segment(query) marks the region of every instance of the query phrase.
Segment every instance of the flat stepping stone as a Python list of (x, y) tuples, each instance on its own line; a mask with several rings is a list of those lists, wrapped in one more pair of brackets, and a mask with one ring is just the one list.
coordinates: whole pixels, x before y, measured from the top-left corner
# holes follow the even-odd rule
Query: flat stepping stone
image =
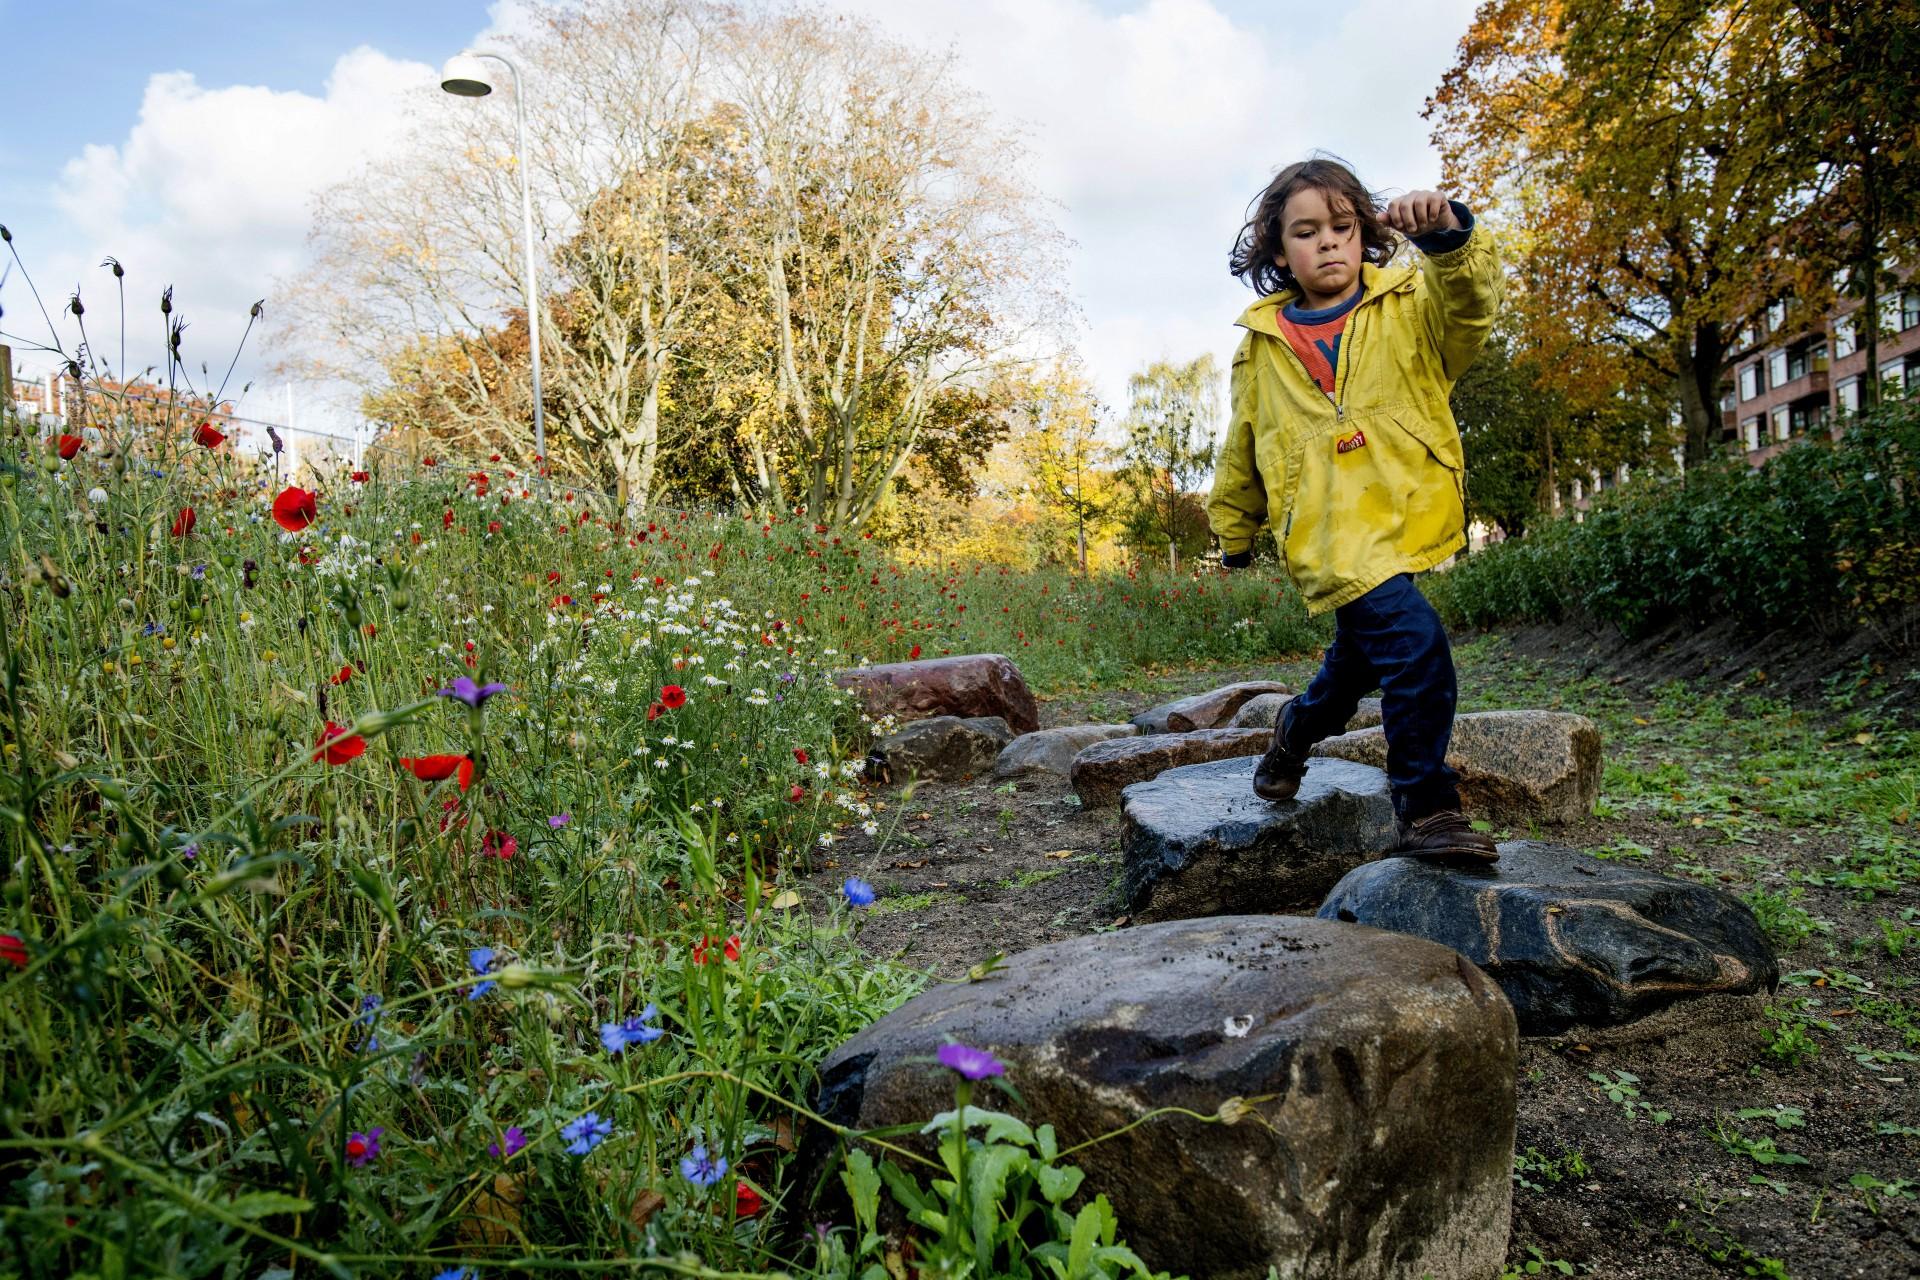
[(993, 775), (997, 780), (1046, 775), (1069, 778), (1074, 758), (1085, 748), (1097, 742), (1138, 735), (1138, 729), (1131, 724), (1084, 724), (1046, 729), (1020, 735), (1001, 751), (994, 765)]
[[(1462, 804), (1470, 816), (1504, 824), (1540, 821), (1559, 824), (1589, 816), (1597, 799), (1602, 768), (1601, 734), (1592, 720), (1576, 714), (1536, 710), (1473, 712), (1456, 716), (1445, 761), (1459, 773)], [(1325, 739), (1311, 754), (1385, 767), (1387, 751), (1383, 728), (1374, 727)]]
[(972, 654), (868, 666), (834, 673), (834, 683), (857, 694), (866, 712), (876, 718), (890, 714), (904, 721), (943, 715), (965, 718), (1000, 716), (1017, 735), (1039, 729), (1037, 703), (1014, 661), (1001, 654)]
[[(1231, 727), (1277, 727), (1282, 708), (1297, 694), (1263, 694), (1250, 700), (1239, 709), (1231, 722)], [(1357, 710), (1344, 727), (1347, 732), (1380, 725), (1382, 721), (1379, 698), (1366, 698), (1361, 700)]]
[(989, 769), (1015, 736), (1005, 720), (997, 716), (965, 718), (938, 716), (906, 724), (899, 730), (880, 739), (869, 753), (867, 771), (871, 779), (882, 782), (906, 781), (910, 777), (955, 781), (977, 775)]
[(1500, 862), (1484, 868), (1396, 858), (1361, 866), (1336, 885), (1318, 911), (1320, 918), (1362, 923), (1451, 946), (1486, 972), (1507, 993), (1525, 1035), (1554, 1035), (1577, 1026), (1620, 1026), (1690, 998), (1767, 993), (1778, 983), (1778, 964), (1748, 906), (1723, 890), (1591, 857), (1577, 850), (1530, 840), (1500, 844)]
[(1144, 734), (1181, 733), (1228, 726), (1241, 707), (1253, 698), (1266, 694), (1292, 694), (1291, 686), (1275, 681), (1249, 681), (1235, 683), (1161, 704), (1133, 717), (1131, 721)]
[(1104, 807), (1117, 803), (1125, 787), (1155, 777), (1170, 769), (1198, 763), (1265, 754), (1272, 736), (1268, 730), (1228, 728), (1111, 739), (1086, 746), (1074, 759), (1070, 774), (1074, 790), (1085, 808)]
[(1124, 821), (1122, 891), (1131, 914), (1142, 920), (1311, 909), (1331, 887), (1355, 867), (1392, 847), (1399, 836), (1386, 776), (1379, 769), (1337, 760), (1312, 760), (1296, 798), (1282, 802), (1263, 801), (1251, 790), (1255, 759), (1235, 759), (1174, 769), (1126, 789), (1122, 807)]
[[(1109, 1197), (1126, 1240), (1153, 1269), (1200, 1277), (1338, 1277), (1480, 1280), (1500, 1274), (1510, 1227), (1517, 1040), (1511, 1011), (1495, 986), (1451, 951), (1425, 941), (1327, 921), (1259, 915), (1182, 921), (1072, 939), (1017, 954), (986, 981), (933, 987), (841, 1045), (823, 1064), (816, 1109), (830, 1121), (859, 1128), (922, 1123), (952, 1105), (954, 1077), (929, 1061), (949, 1039), (993, 1053), (1024, 1102), (976, 1092), (976, 1103), (1055, 1127), (1061, 1149), (1123, 1129), (1157, 1107), (1178, 1106), (1209, 1116), (1246, 1106), (1253, 1113), (1227, 1125), (1165, 1114), (1071, 1156), (1086, 1173), (1085, 1192)], [(832, 1138), (816, 1126), (803, 1143), (803, 1160), (824, 1171)]]

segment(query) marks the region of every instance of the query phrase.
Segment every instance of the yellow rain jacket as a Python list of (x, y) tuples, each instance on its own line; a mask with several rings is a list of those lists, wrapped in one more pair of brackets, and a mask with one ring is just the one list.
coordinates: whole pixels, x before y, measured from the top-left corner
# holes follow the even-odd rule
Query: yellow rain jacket
[(1266, 296), (1245, 310), (1237, 323), (1248, 330), (1233, 359), (1229, 429), (1208, 503), (1210, 522), (1226, 556), (1247, 552), (1263, 518), (1274, 520), (1283, 559), (1311, 614), (1323, 613), (1358, 598), (1395, 575), (1433, 568), (1465, 545), (1464, 464), (1460, 435), (1449, 405), (1451, 388), (1479, 352), (1501, 304), (1502, 278), (1493, 238), (1477, 220), (1465, 245), (1449, 252), (1380, 267), (1362, 264), (1365, 295), (1350, 314), (1340, 344), (1332, 398), (1319, 389), (1277, 325), (1278, 310), (1295, 296), (1291, 291)]

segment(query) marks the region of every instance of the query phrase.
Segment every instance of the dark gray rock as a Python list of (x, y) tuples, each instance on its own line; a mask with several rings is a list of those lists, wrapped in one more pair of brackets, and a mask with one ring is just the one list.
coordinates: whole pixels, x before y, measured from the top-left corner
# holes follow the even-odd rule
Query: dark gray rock
[(1040, 730), (1018, 736), (1001, 752), (994, 766), (993, 776), (997, 779), (1017, 778), (1038, 775), (1070, 776), (1073, 761), (1081, 750), (1097, 742), (1137, 735), (1138, 731), (1132, 724), (1084, 724)]
[(868, 777), (879, 782), (905, 781), (910, 777), (955, 780), (976, 775), (990, 768), (1014, 735), (1004, 719), (996, 716), (963, 719), (951, 716), (939, 716), (910, 723), (877, 741), (868, 758)]
[[(1601, 735), (1591, 719), (1576, 714), (1536, 710), (1467, 713), (1456, 717), (1446, 760), (1459, 774), (1462, 803), (1470, 815), (1502, 823), (1574, 821), (1589, 814), (1597, 797), (1602, 767)], [(1387, 753), (1383, 728), (1375, 727), (1326, 739), (1313, 749), (1313, 754), (1384, 767)]]
[(1392, 847), (1398, 836), (1386, 776), (1378, 769), (1335, 760), (1313, 760), (1294, 800), (1276, 803), (1260, 799), (1252, 792), (1253, 759), (1236, 759), (1175, 769), (1126, 789), (1123, 800), (1123, 891), (1130, 911), (1139, 919), (1167, 919), (1214, 915), (1308, 910), (1348, 871)]
[(876, 718), (890, 714), (904, 721), (943, 715), (971, 718), (999, 715), (1017, 733), (1029, 733), (1039, 728), (1037, 703), (1014, 662), (1001, 654), (972, 654), (871, 666), (834, 673), (835, 683), (857, 694), (868, 714)]
[(1317, 913), (1324, 919), (1358, 922), (1443, 943), (1478, 964), (1508, 994), (1524, 1035), (1556, 1034), (1574, 1026), (1604, 1027), (1625, 1024), (1689, 998), (1770, 992), (1778, 981), (1777, 963), (1747, 905), (1721, 890), (1592, 857), (1576, 850), (1532, 841), (1501, 843), (1499, 862), (1485, 869), (1394, 858), (1357, 868), (1335, 887)]
[[(823, 1063), (817, 1108), (828, 1120), (861, 1129), (923, 1122), (952, 1105), (953, 1077), (926, 1062), (949, 1039), (988, 1050), (1004, 1062), (1022, 1104), (993, 1093), (986, 1105), (1054, 1126), (1062, 1148), (1118, 1131), (1163, 1106), (1238, 1117), (1231, 1125), (1165, 1115), (1076, 1153), (1088, 1194), (1104, 1193), (1114, 1205), (1127, 1241), (1150, 1266), (1200, 1278), (1263, 1280), (1271, 1266), (1295, 1280), (1384, 1280), (1388, 1277), (1481, 1280), (1500, 1274), (1510, 1224), (1517, 1040), (1512, 1013), (1496, 987), (1452, 951), (1416, 939), (1295, 917), (1245, 916), (1174, 922), (1073, 939), (1018, 954), (985, 982), (935, 986), (847, 1041)], [(831, 1138), (815, 1126), (802, 1149), (824, 1170)]]
[(1074, 759), (1070, 774), (1074, 790), (1085, 807), (1101, 807), (1116, 803), (1127, 786), (1156, 776), (1175, 767), (1235, 757), (1264, 754), (1271, 740), (1269, 730), (1232, 728), (1112, 739), (1087, 746)]
[(1228, 726), (1241, 706), (1255, 697), (1270, 693), (1292, 694), (1291, 686), (1274, 681), (1249, 681), (1231, 684), (1162, 704), (1133, 717), (1131, 721), (1144, 734), (1180, 733)]

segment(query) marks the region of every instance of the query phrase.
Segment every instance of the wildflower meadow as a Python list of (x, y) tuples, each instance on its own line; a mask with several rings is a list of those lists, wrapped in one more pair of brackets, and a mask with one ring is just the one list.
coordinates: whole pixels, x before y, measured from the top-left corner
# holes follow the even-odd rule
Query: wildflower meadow
[[(1299, 602), (1272, 580), (1023, 574), (915, 557), (793, 517), (629, 512), (550, 477), (433, 456), (299, 480), (233, 448), (210, 423), (136, 436), (111, 422), (68, 433), (10, 419), (0, 477), (4, 544), (5, 885), (0, 927), (0, 1176), (10, 1187), (0, 1265), (15, 1274), (442, 1275), (646, 1267), (698, 1276), (781, 1270), (873, 1274), (878, 1156), (899, 1193), (917, 1184), (877, 1146), (843, 1170), (855, 1217), (778, 1230), (807, 1199), (793, 1166), (817, 1060), (928, 980), (859, 951), (855, 938), (875, 888), (849, 877), (831, 902), (801, 896), (797, 873), (832, 863), (836, 833), (857, 826), (882, 839), (901, 805), (859, 777), (873, 725), (830, 676), (860, 662), (998, 649), (1015, 657), (1044, 692), (1162, 662), (1254, 658), (1312, 642)], [(1083, 1230), (1117, 1274), (1132, 1267), (1102, 1200)], [(1001, 1238), (952, 1246), (1017, 1251), (1023, 1229), (981, 1220)], [(1065, 1241), (1077, 1231), (1056, 1177), (1046, 1206)], [(992, 1075), (990, 1057), (957, 1054), (956, 1084)], [(1021, 1157), (1043, 1172), (1056, 1154), (1029, 1131)], [(919, 1201), (969, 1194), (950, 1177)]]

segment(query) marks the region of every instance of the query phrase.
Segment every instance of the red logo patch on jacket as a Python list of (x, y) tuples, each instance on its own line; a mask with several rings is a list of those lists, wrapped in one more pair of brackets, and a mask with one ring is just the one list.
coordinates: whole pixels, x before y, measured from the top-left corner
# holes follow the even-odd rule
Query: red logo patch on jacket
[(1336, 440), (1336, 455), (1343, 455), (1367, 445), (1363, 431), (1357, 429), (1351, 436)]

